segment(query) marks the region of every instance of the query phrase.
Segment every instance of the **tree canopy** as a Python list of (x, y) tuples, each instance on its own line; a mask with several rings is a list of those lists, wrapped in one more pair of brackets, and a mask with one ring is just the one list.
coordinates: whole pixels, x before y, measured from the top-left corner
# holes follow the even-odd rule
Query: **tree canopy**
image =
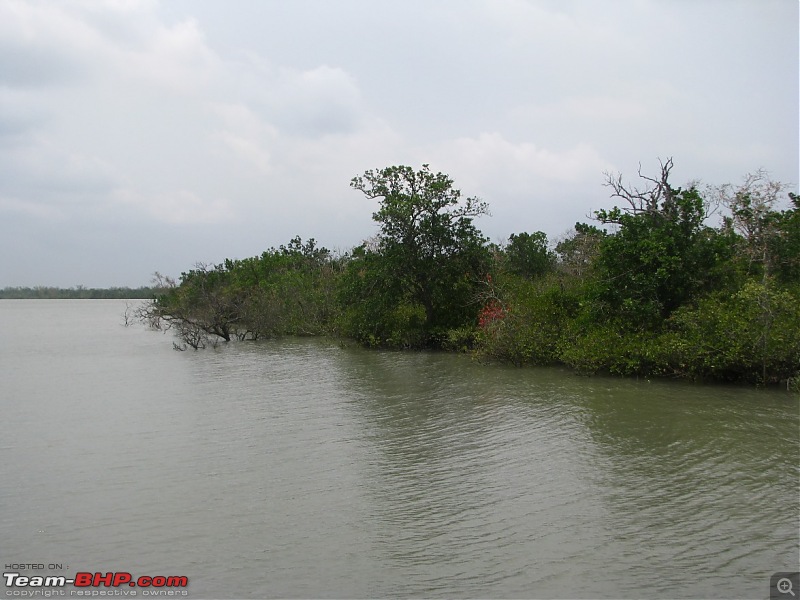
[(460, 190), (453, 188), (453, 179), (442, 173), (433, 173), (427, 164), (418, 171), (404, 165), (369, 171), (352, 179), (350, 186), (372, 199), (378, 198), (380, 206), (372, 217), (380, 226), (377, 249), (367, 251), (375, 255), (354, 268), (369, 267), (362, 275), (369, 278), (368, 289), (380, 289), (385, 293), (384, 304), (388, 314), (403, 306), (411, 314), (418, 308), (423, 312), (420, 335), (427, 340), (446, 329), (465, 325), (474, 315), (474, 292), (476, 285), (488, 271), (489, 256), (485, 239), (473, 224), (473, 218), (489, 213), (486, 203), (474, 197), (462, 199)]
[[(293, 239), (256, 257), (198, 266), (165, 287), (142, 314), (151, 324), (174, 328), (184, 345), (200, 348), (217, 340), (254, 339), (278, 335), (332, 335), (377, 347), (457, 349), (518, 364), (565, 364), (584, 372), (740, 380), (767, 384), (782, 381), (800, 388), (800, 198), (793, 193), (784, 198), (785, 185), (771, 181), (763, 170), (747, 176), (742, 184), (701, 189), (695, 182), (679, 188), (670, 181), (672, 159), (653, 178), (640, 172), (636, 184), (626, 184), (621, 174), (606, 174), (606, 183), (618, 205), (595, 213), (596, 225), (577, 223), (573, 232), (553, 244), (542, 231), (511, 233), (506, 244), (491, 245), (475, 225), (475, 219), (488, 213), (487, 204), (476, 197), (463, 197), (448, 175), (423, 167), (396, 166), (367, 171), (351, 180), (350, 186), (378, 204), (373, 216), (380, 232), (348, 253), (335, 256), (312, 240)], [(717, 209), (725, 217), (714, 227), (707, 217)]]

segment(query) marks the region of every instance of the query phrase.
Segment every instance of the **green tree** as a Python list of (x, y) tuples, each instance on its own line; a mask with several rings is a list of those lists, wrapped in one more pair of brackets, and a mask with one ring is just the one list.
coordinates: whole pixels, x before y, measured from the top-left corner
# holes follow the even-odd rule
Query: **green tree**
[(780, 212), (776, 218), (776, 229), (778, 233), (773, 242), (773, 251), (776, 258), (776, 271), (780, 281), (786, 284), (800, 284), (800, 196), (789, 192), (789, 197), (792, 204), (792, 208)]
[(556, 264), (559, 272), (568, 278), (582, 282), (589, 276), (599, 253), (600, 246), (606, 232), (594, 226), (577, 222), (574, 227), (574, 231), (557, 244), (555, 250), (557, 260)]
[(525, 232), (518, 234), (511, 234), (505, 252), (508, 262), (508, 267), (511, 272), (530, 279), (541, 276), (551, 270), (555, 262), (555, 254), (548, 249), (548, 241), (545, 233), (538, 231), (532, 234)]
[(365, 250), (365, 255), (375, 254), (354, 268), (368, 265), (373, 279), (368, 285), (373, 291), (380, 290), (384, 314), (387, 319), (403, 305), (407, 305), (405, 312), (413, 316), (418, 307), (422, 312), (422, 329), (429, 343), (437, 344), (435, 338), (449, 329), (459, 327), (475, 319), (476, 311), (474, 300), (476, 286), (488, 269), (489, 256), (485, 239), (473, 224), (473, 218), (488, 213), (487, 204), (474, 197), (462, 199), (460, 191), (453, 187), (453, 180), (445, 174), (432, 172), (427, 164), (417, 171), (407, 166), (394, 166), (378, 170), (370, 170), (352, 179), (350, 186), (369, 197), (380, 199), (380, 209), (373, 214), (373, 219), (381, 225), (376, 250)]
[(668, 364), (675, 374), (710, 377), (723, 380), (745, 380), (762, 384), (777, 383), (800, 375), (800, 292), (778, 289), (770, 283), (766, 284), (759, 281), (750, 281), (734, 294), (713, 295), (703, 299), (695, 306), (687, 306), (676, 311), (670, 320), (670, 329), (660, 339), (660, 350), (665, 356), (663, 362)]
[(727, 184), (710, 189), (719, 203), (730, 211), (724, 222), (724, 228), (738, 234), (742, 238), (740, 261), (745, 261), (743, 270), (750, 275), (760, 276), (765, 283), (774, 273), (781, 283), (800, 282), (800, 199), (793, 193), (788, 194), (792, 206), (787, 210), (777, 210), (782, 194), (788, 186), (771, 180), (767, 172), (762, 169), (745, 176), (743, 183), (737, 187)]
[(206, 335), (212, 335), (229, 342), (241, 321), (242, 308), (245, 297), (241, 289), (231, 286), (232, 277), (229, 264), (212, 266), (197, 264), (196, 268), (181, 274), (180, 285), (168, 289), (157, 297), (153, 309), (159, 317), (178, 332), (183, 341), (190, 344), (196, 349), (200, 346), (205, 347)]
[(183, 342), (195, 348), (202, 347), (218, 338), (227, 341), (234, 339), (256, 339), (260, 337), (289, 334), (300, 335), (317, 335), (327, 331), (333, 318), (336, 282), (340, 271), (341, 261), (333, 259), (327, 249), (318, 247), (312, 238), (305, 243), (297, 236), (288, 245), (267, 251), (258, 257), (236, 260), (227, 259), (214, 267), (201, 265), (181, 276), (179, 285), (167, 286), (141, 314), (147, 322), (172, 328)]
[(670, 160), (662, 164), (661, 175), (658, 179), (640, 176), (652, 185), (642, 190), (623, 186), (620, 176), (608, 178), (607, 185), (614, 189), (612, 196), (624, 199), (629, 206), (597, 211), (595, 216), (602, 224), (615, 224), (618, 229), (616, 233), (603, 238), (598, 259), (601, 279), (598, 285), (599, 296), (609, 315), (621, 317), (627, 325), (647, 329), (658, 327), (672, 312), (696, 294), (712, 289), (721, 277), (718, 267), (730, 252), (730, 245), (714, 230), (705, 226), (706, 205), (695, 186), (685, 190), (671, 187), (668, 178), (672, 164)]

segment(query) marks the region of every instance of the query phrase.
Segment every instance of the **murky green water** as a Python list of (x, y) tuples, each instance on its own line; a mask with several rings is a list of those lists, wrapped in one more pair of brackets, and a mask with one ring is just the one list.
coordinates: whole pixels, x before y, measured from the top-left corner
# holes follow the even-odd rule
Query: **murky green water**
[(798, 397), (781, 391), (582, 377), (557, 369), (519, 369), (477, 364), (467, 357), (447, 354), (376, 352), (310, 339), (238, 343), (204, 351), (173, 352), (170, 336), (121, 324), (124, 301), (1, 301), (0, 310), (0, 362), (3, 421), (0, 550), (4, 564), (37, 563), (63, 565), (58, 573), (125, 571), (137, 575), (186, 575), (191, 598), (339, 597), (626, 598), (768, 598), (771, 573), (799, 569), (800, 423)]

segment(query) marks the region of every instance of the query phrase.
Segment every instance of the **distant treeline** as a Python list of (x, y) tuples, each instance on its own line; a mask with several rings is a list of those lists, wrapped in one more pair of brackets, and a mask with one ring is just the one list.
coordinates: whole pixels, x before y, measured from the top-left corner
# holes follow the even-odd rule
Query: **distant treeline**
[(376, 348), (434, 348), (470, 352), (478, 357), (525, 365), (567, 365), (581, 372), (798, 385), (800, 378), (800, 198), (759, 170), (738, 186), (676, 188), (668, 180), (673, 161), (668, 160), (654, 178), (639, 174), (639, 184), (625, 185), (621, 176), (607, 174), (605, 183), (620, 206), (594, 213), (595, 224), (577, 223), (572, 233), (553, 243), (541, 232), (512, 234), (504, 245), (490, 243), (473, 224), (473, 218), (488, 213), (486, 204), (475, 198), (463, 199), (447, 175), (401, 166), (367, 172), (351, 181), (351, 187), (380, 202), (374, 216), (381, 233), (342, 256), (299, 238), (256, 257), (194, 268), (172, 282), (139, 315), (155, 327), (171, 327), (182, 341), (178, 348), (281, 335), (331, 335)]
[(38, 286), (34, 287), (6, 287), (0, 290), (0, 299), (151, 299), (157, 294), (163, 291), (159, 288), (151, 287), (142, 287), (136, 288), (122, 287), (100, 288), (88, 288), (81, 286), (66, 288), (61, 288), (45, 286)]

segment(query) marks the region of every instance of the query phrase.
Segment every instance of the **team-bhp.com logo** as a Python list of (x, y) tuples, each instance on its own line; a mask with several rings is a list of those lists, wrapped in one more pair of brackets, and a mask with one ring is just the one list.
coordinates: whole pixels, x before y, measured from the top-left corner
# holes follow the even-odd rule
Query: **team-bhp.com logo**
[[(4, 572), (3, 576), (7, 588), (15, 588), (15, 592), (29, 591), (27, 594), (19, 593), (10, 594), (8, 589), (5, 595), (22, 596), (46, 596), (42, 593), (47, 589), (60, 595), (65, 595), (64, 590), (59, 594), (55, 590), (71, 585), (79, 589), (70, 591), (70, 595), (89, 596), (128, 595), (133, 596), (137, 595), (135, 590), (129, 590), (124, 588), (142, 588), (141, 595), (168, 596), (188, 595), (185, 589), (188, 585), (188, 576), (140, 576), (135, 578), (128, 572), (77, 572), (74, 577), (54, 576), (23, 575), (17, 572)], [(115, 593), (110, 590), (101, 590), (97, 588), (118, 588)]]

